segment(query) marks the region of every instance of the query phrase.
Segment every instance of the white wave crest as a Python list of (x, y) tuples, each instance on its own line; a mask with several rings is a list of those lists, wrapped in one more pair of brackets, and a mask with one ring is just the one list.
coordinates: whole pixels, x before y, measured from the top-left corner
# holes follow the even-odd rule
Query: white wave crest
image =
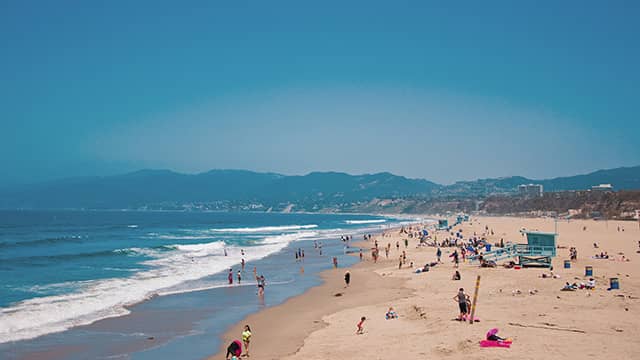
[(383, 223), (387, 221), (384, 219), (372, 219), (370, 220), (346, 220), (345, 223), (350, 224), (366, 224), (379, 223)]
[[(239, 263), (241, 258), (241, 248), (233, 246), (226, 247), (228, 256), (223, 255), (225, 244), (221, 240), (209, 243), (165, 245), (164, 249), (134, 248), (114, 250), (126, 254), (143, 254), (154, 258), (141, 263), (152, 268), (138, 272), (127, 278), (113, 278), (83, 282), (76, 292), (28, 299), (4, 308), (0, 308), (0, 343), (34, 338), (45, 334), (63, 331), (75, 326), (86, 325), (101, 319), (129, 314), (127, 307), (158, 295), (164, 290), (168, 293), (175, 293), (175, 287), (186, 282), (199, 279), (225, 270)], [(258, 260), (283, 249), (292, 241), (316, 235), (316, 232), (300, 232), (266, 237), (255, 246), (244, 247), (246, 261)], [(176, 292), (191, 291), (187, 288)]]
[(283, 244), (281, 243), (287, 244), (292, 241), (299, 240), (306, 238), (317, 236), (319, 232), (311, 231), (307, 231), (305, 232), (301, 232), (289, 234), (283, 234), (275, 236), (271, 236), (267, 237), (260, 242), (263, 244)]
[(316, 228), (319, 226), (315, 224), (310, 224), (308, 225), (294, 225), (276, 226), (256, 227), (234, 228), (229, 228), (211, 229), (208, 231), (215, 232), (240, 233), (263, 233), (285, 231), (290, 231), (308, 229)]

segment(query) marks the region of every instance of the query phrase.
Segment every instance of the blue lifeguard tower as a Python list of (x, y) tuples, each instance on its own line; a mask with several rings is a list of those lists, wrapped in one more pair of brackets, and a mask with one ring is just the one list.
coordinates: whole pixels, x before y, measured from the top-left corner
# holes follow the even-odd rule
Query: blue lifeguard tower
[(448, 220), (446, 219), (442, 219), (438, 220), (437, 230), (448, 230), (449, 226), (448, 225)]
[[(524, 267), (551, 267), (552, 258), (556, 256), (556, 240), (557, 234), (553, 233), (535, 232), (525, 232), (527, 240), (527, 244), (508, 244), (502, 248), (496, 248), (491, 251), (485, 252), (482, 256), (484, 260), (491, 260), (495, 261), (504, 260), (509, 258), (513, 258), (517, 259), (517, 263)], [(478, 260), (479, 255), (475, 255), (469, 258), (472, 261)]]

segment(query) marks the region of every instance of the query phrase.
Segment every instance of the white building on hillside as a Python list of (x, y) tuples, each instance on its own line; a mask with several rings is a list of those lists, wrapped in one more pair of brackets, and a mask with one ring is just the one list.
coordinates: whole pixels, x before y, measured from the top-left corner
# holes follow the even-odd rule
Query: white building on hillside
[(614, 190), (612, 184), (600, 184), (598, 185), (592, 186), (591, 189), (593, 191), (612, 191)]
[(523, 184), (518, 186), (518, 191), (519, 195), (527, 198), (538, 197), (542, 197), (543, 195), (543, 185), (539, 184)]

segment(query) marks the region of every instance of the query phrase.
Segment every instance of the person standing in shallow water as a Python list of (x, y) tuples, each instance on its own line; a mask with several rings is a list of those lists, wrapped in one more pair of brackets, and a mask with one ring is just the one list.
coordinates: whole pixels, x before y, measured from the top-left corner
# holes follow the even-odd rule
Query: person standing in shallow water
[(257, 277), (258, 287), (258, 294), (261, 298), (264, 294), (266, 283), (264, 275), (259, 276), (261, 277)]
[(233, 284), (233, 271), (230, 267), (228, 274), (228, 281), (229, 285)]

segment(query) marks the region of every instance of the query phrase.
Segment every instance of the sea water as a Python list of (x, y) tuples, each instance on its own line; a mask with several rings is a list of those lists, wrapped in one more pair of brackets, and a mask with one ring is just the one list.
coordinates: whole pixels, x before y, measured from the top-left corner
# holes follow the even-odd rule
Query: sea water
[[(354, 258), (346, 257), (340, 236), (350, 234), (358, 240), (366, 233), (412, 221), (408, 219), (363, 215), (248, 213), (192, 212), (81, 211), (0, 211), (0, 352), (18, 358), (34, 350), (42, 351), (64, 345), (89, 344), (91, 348), (76, 352), (75, 356), (108, 357), (125, 356), (162, 358), (173, 351), (187, 357), (182, 350), (187, 342), (194, 359), (215, 350), (211, 336), (222, 333), (227, 326), (260, 307), (276, 304), (320, 282), (316, 273), (330, 267), (330, 257), (339, 255), (341, 263), (352, 263)], [(267, 277), (268, 295), (260, 304), (255, 294), (254, 268)], [(127, 321), (132, 311), (140, 317), (149, 314), (140, 325)], [(236, 274), (245, 258), (244, 283), (237, 284)], [(299, 249), (305, 250), (305, 262), (297, 263), (293, 255)], [(231, 267), (234, 274), (233, 291), (227, 283), (226, 274)], [(155, 320), (164, 331), (155, 333), (147, 329)], [(184, 323), (171, 325), (172, 319), (177, 316)], [(129, 344), (130, 350), (121, 351), (123, 342)], [(141, 341), (158, 337), (152, 345)], [(324, 255), (319, 254), (318, 243), (323, 245)], [(301, 276), (299, 269), (303, 265), (307, 276)], [(130, 343), (137, 335), (139, 344)]]

